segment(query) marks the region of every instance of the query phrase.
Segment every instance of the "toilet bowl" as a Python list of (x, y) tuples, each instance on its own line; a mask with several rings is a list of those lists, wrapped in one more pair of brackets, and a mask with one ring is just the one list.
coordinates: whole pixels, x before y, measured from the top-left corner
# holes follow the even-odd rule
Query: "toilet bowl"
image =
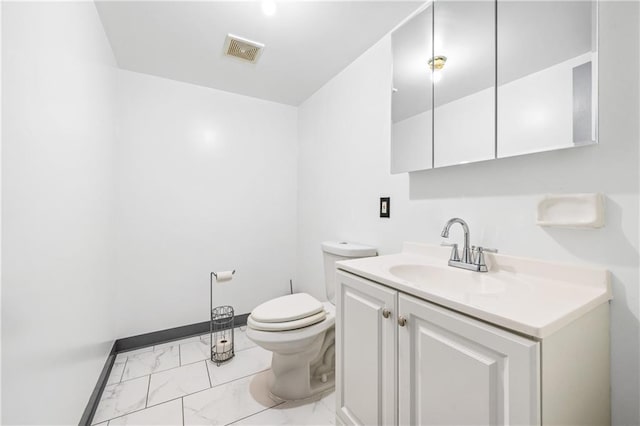
[(326, 291), (329, 301), (321, 302), (307, 293), (297, 293), (270, 300), (260, 305), (253, 310), (247, 320), (247, 337), (263, 348), (273, 353), (269, 382), (270, 396), (277, 401), (304, 400), (334, 388), (335, 381), (335, 261), (339, 260), (376, 255), (376, 249), (361, 245), (339, 242), (326, 242), (322, 244), (324, 254)]
[(327, 302), (322, 305), (325, 315), (323, 319), (311, 325), (290, 330), (271, 331), (259, 330), (255, 328), (255, 323), (250, 326), (248, 321), (247, 337), (263, 348), (273, 352), (271, 371), (268, 383), (271, 397), (278, 401), (305, 399), (325, 391), (333, 387), (335, 382), (334, 371), (334, 363), (335, 309), (331, 303)]

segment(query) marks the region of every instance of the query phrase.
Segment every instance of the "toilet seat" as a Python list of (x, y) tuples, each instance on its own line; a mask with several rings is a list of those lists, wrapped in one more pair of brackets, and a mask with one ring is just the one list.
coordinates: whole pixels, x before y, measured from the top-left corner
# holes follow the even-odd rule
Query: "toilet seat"
[(279, 322), (263, 322), (255, 321), (250, 315), (247, 321), (247, 325), (255, 330), (268, 331), (284, 331), (293, 330), (310, 326), (324, 320), (327, 314), (324, 310), (308, 317), (299, 319), (293, 321)]
[(262, 323), (279, 323), (293, 321), (303, 319), (322, 312), (323, 310), (323, 304), (312, 296), (306, 293), (297, 293), (276, 298), (263, 303), (255, 308), (251, 313), (252, 320)]
[(255, 308), (247, 320), (247, 325), (254, 330), (269, 331), (273, 332), (294, 330), (310, 326), (322, 321), (326, 318), (327, 314), (322, 303), (310, 295), (305, 293), (299, 293), (276, 298), (264, 303)]
[(275, 344), (282, 345), (290, 345), (292, 342), (303, 341), (307, 339), (311, 339), (334, 326), (335, 322), (335, 307), (327, 301), (323, 304), (326, 316), (323, 320), (309, 326), (296, 329), (279, 331), (275, 332), (255, 329), (250, 326), (249, 319), (247, 323), (247, 336), (253, 341), (259, 344), (260, 346), (265, 347)]

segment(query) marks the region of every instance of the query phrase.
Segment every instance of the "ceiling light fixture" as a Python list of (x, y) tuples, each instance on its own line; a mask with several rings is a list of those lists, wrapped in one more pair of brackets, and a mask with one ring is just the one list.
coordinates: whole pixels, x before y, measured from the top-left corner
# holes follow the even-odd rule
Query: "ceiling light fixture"
[(447, 61), (447, 57), (441, 55), (431, 58), (428, 62), (430, 70), (431, 69), (435, 71), (443, 70), (442, 69)]
[(428, 61), (429, 68), (432, 70), (431, 77), (433, 82), (436, 83), (441, 80), (442, 74), (442, 70), (447, 60), (447, 57), (440, 55), (435, 56)]
[(261, 5), (263, 13), (267, 16), (272, 16), (276, 14), (277, 8), (275, 1), (271, 0), (263, 0)]

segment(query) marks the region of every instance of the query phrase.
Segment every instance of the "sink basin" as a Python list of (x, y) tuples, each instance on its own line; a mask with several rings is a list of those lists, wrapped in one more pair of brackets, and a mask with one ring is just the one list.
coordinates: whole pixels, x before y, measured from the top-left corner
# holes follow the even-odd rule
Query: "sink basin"
[(463, 270), (424, 264), (402, 264), (393, 266), (389, 268), (389, 273), (396, 278), (409, 282), (419, 287), (445, 287), (451, 291), (456, 291), (469, 294), (488, 294), (504, 292), (507, 288), (505, 281), (491, 275)]
[(401, 265), (396, 265), (389, 268), (389, 273), (394, 276), (400, 279), (418, 284), (427, 284), (432, 283), (435, 281), (444, 279), (446, 274), (442, 269), (431, 265), (417, 264), (403, 264)]

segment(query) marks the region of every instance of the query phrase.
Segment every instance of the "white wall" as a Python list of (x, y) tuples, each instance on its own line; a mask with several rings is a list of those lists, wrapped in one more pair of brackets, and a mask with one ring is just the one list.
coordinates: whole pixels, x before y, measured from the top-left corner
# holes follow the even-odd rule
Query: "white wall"
[(118, 282), (117, 308), (118, 338), (208, 320), (209, 271), (237, 269), (236, 275), (232, 283), (216, 286), (215, 304), (232, 304), (238, 313), (249, 313), (258, 303), (289, 292), (289, 280), (295, 274), (297, 109), (289, 106), (128, 71), (119, 71), (119, 115), (117, 247), (116, 267)]
[(78, 422), (115, 338), (112, 307), (114, 292), (110, 261), (112, 254), (113, 153), (115, 134), (115, 63), (93, 2), (61, 3), (3, 2), (2, 21), (3, 88), (2, 99), (2, 266), (2, 424), (72, 424)]
[[(499, 248), (503, 253), (576, 263), (599, 265), (612, 271), (614, 298), (612, 305), (612, 399), (613, 419), (616, 424), (639, 424), (639, 341), (638, 188), (639, 115), (638, 4), (633, 2), (601, 2), (600, 73), (600, 145), (393, 176), (389, 174), (390, 146), (390, 103), (391, 55), (389, 37), (382, 40), (301, 105), (299, 110), (298, 219), (298, 280), (300, 289), (324, 297), (320, 241), (332, 239), (348, 240), (377, 246), (382, 254), (400, 251), (403, 240), (439, 243), (441, 227), (449, 217), (460, 216), (469, 222), (473, 243)], [(538, 228), (534, 225), (535, 207), (540, 195), (549, 192), (592, 192), (603, 191), (607, 197), (607, 223), (604, 229), (588, 231)], [(391, 196), (391, 219), (378, 219), (378, 200), (379, 196)], [(462, 237), (457, 229), (450, 238), (458, 240)]]

